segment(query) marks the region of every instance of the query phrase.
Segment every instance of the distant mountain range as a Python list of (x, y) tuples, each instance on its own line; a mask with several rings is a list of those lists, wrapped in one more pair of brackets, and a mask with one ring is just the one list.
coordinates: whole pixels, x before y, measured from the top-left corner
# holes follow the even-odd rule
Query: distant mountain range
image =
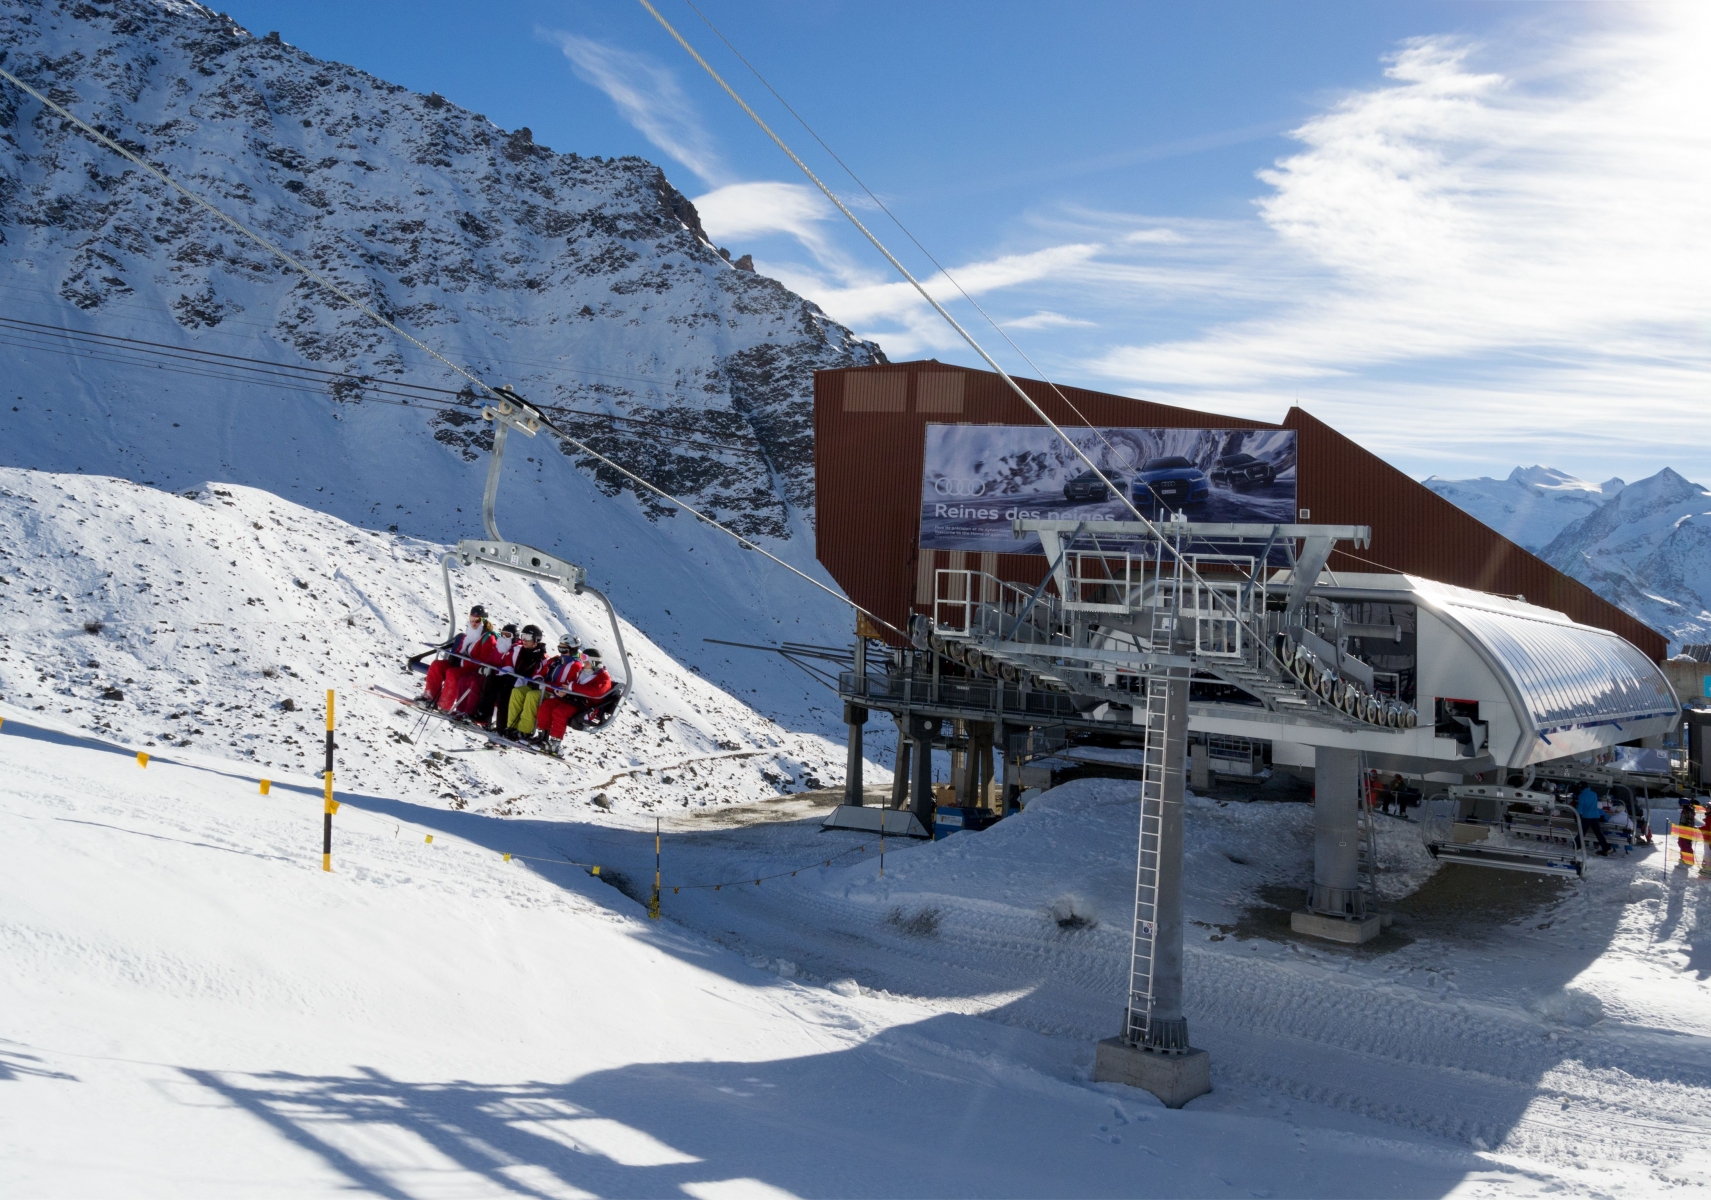
[(1711, 641), (1711, 491), (1668, 468), (1630, 485), (1616, 478), (1597, 485), (1547, 467), (1516, 468), (1506, 479), (1426, 479), (1424, 485), (1670, 638), (1673, 650), (1683, 643)]

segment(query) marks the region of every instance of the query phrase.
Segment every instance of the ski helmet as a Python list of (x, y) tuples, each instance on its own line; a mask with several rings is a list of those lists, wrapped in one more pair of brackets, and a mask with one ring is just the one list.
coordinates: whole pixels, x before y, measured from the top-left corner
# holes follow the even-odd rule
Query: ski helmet
[(537, 641), (541, 638), (542, 632), (539, 627), (531, 623), (523, 626), (521, 632), (525, 636)]
[(480, 604), (475, 604), (469, 611), (469, 616), (485, 619), (488, 615), (487, 611), (484, 606)]
[(518, 633), (518, 627), (513, 623), (507, 623), (501, 628), (501, 633), (515, 638)]

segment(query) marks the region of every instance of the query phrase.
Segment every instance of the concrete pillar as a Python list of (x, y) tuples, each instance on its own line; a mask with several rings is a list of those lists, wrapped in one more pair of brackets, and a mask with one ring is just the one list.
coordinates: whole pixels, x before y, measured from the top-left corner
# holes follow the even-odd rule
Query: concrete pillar
[(1299, 933), (1357, 944), (1377, 935), (1381, 926), (1378, 914), (1368, 915), (1367, 900), (1360, 886), (1359, 869), (1360, 835), (1359, 823), (1360, 789), (1359, 752), (1351, 749), (1315, 747), (1315, 848), (1314, 873), (1305, 910), (1292, 915), (1292, 929)]
[(1191, 756), (1190, 785), (1197, 793), (1203, 793), (1209, 790), (1211, 785), (1211, 775), (1209, 763), (1209, 749), (1207, 743), (1199, 742), (1190, 747)]
[(1317, 746), (1315, 753), (1315, 846), (1313, 886), (1308, 899), (1308, 910), (1329, 915), (1364, 916), (1364, 902), (1359, 885), (1359, 753), (1354, 750)]
[(1011, 739), (1017, 732), (1013, 726), (998, 725), (996, 736), (1002, 755), (1001, 772), (1002, 786), (999, 803), (999, 813), (1008, 813), (1015, 810), (1020, 792), (1019, 774), (1020, 762), (1011, 745)]
[(894, 766), (894, 776), (890, 804), (890, 808), (900, 810), (905, 807), (909, 794), (909, 784), (911, 775), (912, 743), (901, 720), (898, 722), (898, 740)]

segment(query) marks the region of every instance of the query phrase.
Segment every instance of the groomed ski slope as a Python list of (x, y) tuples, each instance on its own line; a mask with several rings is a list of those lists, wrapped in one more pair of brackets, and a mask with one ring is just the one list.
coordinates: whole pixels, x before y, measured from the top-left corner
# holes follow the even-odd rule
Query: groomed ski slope
[(540, 850), (527, 823), (350, 795), (336, 818), (335, 873), (319, 871), (320, 804), (310, 781), (260, 797), (252, 780), (158, 760), (141, 769), (130, 755), (24, 725), (12, 709), (0, 734), (0, 953), (0, 1170), (14, 1196), (364, 1194), (391, 1196), (1365, 1195), (1532, 1194), (1572, 1180), (1409, 1131), (1239, 1085), (1177, 1113), (1127, 1089), (1086, 1083), (1088, 1045), (841, 984), (837, 989), (781, 978), (669, 920), (652, 924), (627, 897), (576, 867), (504, 859), (487, 843), (508, 838)]
[[(1434, 872), (1409, 824), (1383, 822), (1379, 851), (1397, 928), (1358, 952), (1292, 939), (1286, 924), (1312, 860), (1309, 806), (1190, 798), (1187, 823), (1188, 1005), (1194, 1040), (1212, 1051), (1215, 1092), (1172, 1114), (1142, 1094), (1088, 1083), (1093, 1041), (1118, 1028), (1133, 888), (1134, 789), (1090, 780), (1058, 787), (992, 830), (923, 846), (871, 839), (817, 828), (841, 772), (842, 746), (767, 718), (627, 627), (638, 683), (634, 706), (606, 735), (575, 739), (566, 763), (500, 750), (366, 693), (370, 679), (398, 686), (401, 650), (442, 632), (436, 544), (352, 526), (254, 490), (213, 484), (179, 496), (110, 479), (0, 471), (0, 1021), (0, 1177), (20, 1195), (374, 1192), (383, 1195), (1227, 1195), (1650, 1194), (1711, 1179), (1711, 957), (1704, 884), (1650, 855), (1595, 863), (1579, 886), (1455, 868)], [(607, 641), (601, 609), (470, 570), (458, 585), (500, 613)], [(322, 694), (340, 693), (335, 874), (319, 872)], [(644, 919), (660, 819), (665, 920)]]

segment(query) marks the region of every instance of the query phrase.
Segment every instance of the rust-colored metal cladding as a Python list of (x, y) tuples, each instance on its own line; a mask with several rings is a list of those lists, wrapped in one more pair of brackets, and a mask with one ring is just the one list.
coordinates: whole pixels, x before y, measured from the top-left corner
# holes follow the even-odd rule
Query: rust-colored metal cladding
[[(854, 601), (901, 628), (912, 611), (930, 612), (934, 569), (976, 567), (1007, 580), (1033, 587), (1045, 573), (1045, 560), (1037, 555), (922, 550), (918, 547), (925, 430), (930, 423), (1036, 425), (1040, 419), (994, 374), (928, 360), (815, 373), (817, 557)], [(1017, 384), (1060, 425), (1293, 430), (1297, 436), (1297, 493), (1303, 521), (1369, 525), (1373, 534), (1370, 550), (1334, 555), (1330, 567), (1348, 571), (1394, 570), (1494, 593), (1521, 595), (1587, 624), (1614, 631), (1660, 661), (1668, 640), (1297, 407), (1291, 409), (1281, 425), (1183, 408), (1020, 378)]]
[(1576, 621), (1616, 632), (1656, 661), (1663, 661), (1667, 638), (1503, 536), (1301, 409), (1292, 407), (1282, 424), (1297, 433), (1298, 503), (1316, 523), (1356, 523), (1371, 526), (1373, 539), (1367, 551), (1333, 551), (1329, 569), (1353, 571), (1393, 570), (1491, 593), (1521, 596), (1531, 602), (1563, 612)]

